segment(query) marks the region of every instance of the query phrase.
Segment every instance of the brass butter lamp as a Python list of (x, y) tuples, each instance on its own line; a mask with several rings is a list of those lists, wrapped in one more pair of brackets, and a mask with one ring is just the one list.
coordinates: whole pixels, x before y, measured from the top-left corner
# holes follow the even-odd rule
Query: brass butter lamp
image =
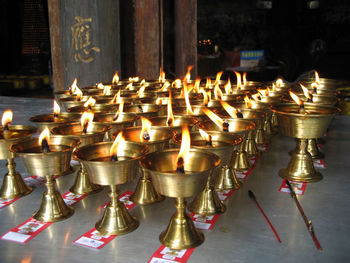
[(138, 165), (137, 160), (148, 152), (148, 147), (138, 143), (123, 141), (119, 135), (114, 142), (103, 142), (87, 145), (76, 150), (74, 154), (85, 166), (93, 183), (102, 186), (110, 186), (111, 190), (109, 194), (111, 200), (108, 204), (101, 219), (95, 225), (97, 231), (102, 235), (122, 235), (134, 231), (139, 225), (138, 220), (130, 215), (123, 202), (119, 201), (119, 193), (117, 186), (133, 180), (136, 175)]
[(11, 145), (10, 150), (21, 158), (28, 173), (46, 178), (46, 182), (45, 182), (47, 189), (43, 194), (40, 207), (34, 212), (33, 217), (35, 219), (42, 222), (55, 222), (63, 220), (70, 217), (74, 213), (74, 209), (65, 203), (60, 193), (56, 188), (56, 181), (54, 176), (61, 175), (69, 170), (72, 150), (79, 145), (80, 140), (76, 138), (70, 138), (63, 136), (50, 136), (49, 130), (45, 129), (41, 134), (39, 138), (34, 138), (24, 141), (15, 143)]
[[(68, 138), (73, 138), (78, 137), (81, 141), (81, 146), (83, 146), (103, 141), (105, 134), (111, 127), (108, 125), (102, 123), (92, 122), (94, 116), (91, 112), (90, 114), (82, 114), (81, 124), (73, 124), (63, 125), (56, 127), (51, 130), (52, 134), (56, 135), (60, 135), (64, 136)], [(94, 184), (90, 182), (86, 169), (83, 164), (77, 173), (75, 181), (70, 190), (74, 194), (86, 195), (96, 193), (102, 190), (102, 187)]]
[(176, 198), (175, 206), (177, 211), (172, 217), (166, 230), (160, 234), (159, 239), (163, 245), (172, 249), (185, 249), (199, 246), (204, 240), (204, 235), (196, 229), (191, 218), (186, 212), (186, 205), (185, 198), (194, 196), (198, 194), (204, 189), (209, 176), (220, 163), (220, 158), (212, 153), (196, 149), (189, 149), (190, 145), (189, 138), (189, 131), (181, 133), (186, 134), (187, 139), (182, 138), (182, 145), (180, 149), (180, 154), (178, 149), (169, 149), (164, 151), (151, 153), (141, 159), (140, 163), (142, 167), (150, 173), (156, 189), (160, 194), (170, 197)]
[(14, 159), (16, 157), (14, 153), (10, 152), (9, 147), (14, 143), (28, 140), (37, 130), (37, 128), (31, 126), (19, 125), (10, 125), (13, 115), (11, 109), (4, 112), (2, 119), (2, 125), (0, 128), (0, 159), (6, 159), (7, 163), (8, 173), (5, 174), (0, 190), (0, 198), (3, 200), (11, 199), (19, 197), (24, 196), (32, 192), (32, 188), (26, 185), (23, 179), (18, 171), (16, 171), (16, 165)]

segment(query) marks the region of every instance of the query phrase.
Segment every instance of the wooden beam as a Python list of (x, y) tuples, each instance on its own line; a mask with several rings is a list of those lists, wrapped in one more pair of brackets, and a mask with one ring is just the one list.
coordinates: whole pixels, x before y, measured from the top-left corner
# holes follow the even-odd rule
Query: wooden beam
[(63, 72), (62, 55), (61, 42), (60, 21), (59, 0), (48, 0), (48, 11), (49, 21), (50, 39), (51, 51), (52, 71), (53, 73), (52, 78), (54, 86), (55, 91), (63, 90), (65, 89), (64, 85)]
[(194, 65), (194, 69), (191, 71), (192, 75), (192, 80), (197, 74), (197, 0), (174, 0), (175, 32), (175, 72), (177, 76), (184, 76), (189, 65)]
[(160, 9), (159, 0), (135, 0), (135, 48), (135, 63), (136, 75), (146, 79), (157, 79), (159, 75), (160, 59), (160, 23)]

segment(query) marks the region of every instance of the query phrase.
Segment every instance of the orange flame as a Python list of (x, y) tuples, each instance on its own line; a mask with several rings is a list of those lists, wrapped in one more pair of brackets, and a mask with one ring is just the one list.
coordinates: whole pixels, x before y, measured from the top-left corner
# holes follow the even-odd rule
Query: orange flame
[(77, 78), (75, 78), (69, 90), (71, 94), (72, 93), (75, 93), (76, 89), (77, 87), (78, 89), (77, 82)]
[(38, 140), (38, 142), (41, 147), (42, 144), (42, 142), (45, 138), (48, 141), (50, 137), (50, 132), (48, 128), (45, 128), (40, 134)]
[(272, 87), (272, 91), (276, 91), (276, 86), (273, 82)]
[(93, 121), (94, 115), (94, 113), (92, 112), (84, 112), (81, 117), (81, 126), (84, 127), (89, 123)]
[(256, 101), (260, 101), (261, 99), (261, 97), (259, 93), (257, 93), (250, 96)]
[(232, 92), (231, 81), (230, 83), (230, 78), (228, 78), (228, 80), (226, 84), (224, 85), (225, 91), (226, 94), (230, 94)]
[(245, 71), (243, 74), (243, 85), (247, 85), (247, 78), (246, 77), (247, 73)]
[(131, 90), (132, 86), (133, 88), (133, 83), (129, 83), (125, 88), (125, 90)]
[(176, 79), (176, 80), (172, 82), (172, 86), (177, 88), (181, 88), (182, 84), (181, 80), (180, 79)]
[(107, 96), (111, 95), (111, 86), (107, 85), (108, 86), (104, 86), (103, 95)]
[(280, 78), (279, 77), (276, 81), (276, 86), (279, 87), (283, 86), (284, 84), (283, 80)]
[(172, 108), (172, 95), (170, 90), (169, 92), (169, 96), (167, 106), (168, 115), (167, 116), (167, 123), (166, 121), (167, 126), (173, 126), (174, 118)]
[(215, 101), (216, 100), (221, 100), (223, 96), (223, 94), (221, 90), (222, 89), (220, 89), (218, 84), (216, 84), (214, 90)]
[(114, 104), (119, 104), (123, 102), (121, 99), (121, 91), (119, 88), (119, 91), (114, 96), (111, 103)]
[(91, 107), (95, 105), (96, 104), (96, 100), (94, 98), (90, 97), (89, 98), (84, 104), (84, 107)]
[(150, 137), (151, 139), (151, 128), (152, 124), (151, 123), (147, 118), (141, 117), (142, 127), (140, 135), (140, 140), (141, 142), (148, 141), (150, 140), (146, 140), (145, 141), (144, 136), (146, 132)]
[(116, 71), (114, 75), (112, 80), (112, 84), (118, 84), (119, 80), (119, 78), (118, 71)]
[(301, 84), (299, 84), (301, 87), (303, 91), (304, 95), (307, 99), (311, 99), (311, 97), (309, 91), (306, 87)]
[(320, 85), (320, 81), (318, 72), (315, 70), (315, 82), (319, 85)]
[(211, 84), (211, 78), (207, 77), (206, 79), (206, 83), (205, 88), (208, 89), (210, 88)]
[(164, 83), (165, 81), (165, 73), (162, 68), (163, 67), (160, 67), (159, 82), (160, 83)]
[(237, 89), (241, 89), (241, 85), (242, 87), (241, 82), (241, 74), (239, 72), (235, 71), (234, 72), (236, 75), (237, 82), (236, 87), (237, 85)]
[(319, 84), (317, 82), (313, 82), (311, 85), (311, 88), (315, 90), (316, 90), (316, 93), (318, 88), (319, 90)]
[(146, 82), (144, 78), (140, 83), (140, 86), (146, 85)]
[(102, 83), (98, 83), (97, 86), (98, 89), (104, 89), (104, 85)]
[(138, 77), (129, 77), (129, 82), (138, 82), (140, 78)]
[(201, 80), (202, 79), (198, 77), (197, 79), (196, 77), (196, 79), (193, 90), (194, 90), (194, 92), (198, 93), (199, 91), (200, 84)]
[(156, 99), (156, 105), (162, 105), (163, 101), (163, 99), (164, 98), (160, 97)]
[(190, 73), (194, 66), (193, 65), (189, 65), (191, 66), (188, 66), (186, 75), (185, 76), (183, 81), (185, 82), (189, 82), (191, 79), (191, 74)]
[(118, 110), (116, 114), (114, 115), (119, 117), (114, 121), (117, 122), (121, 122), (122, 120), (122, 116), (121, 112), (122, 114), (124, 107), (124, 102), (121, 102), (118, 107)]
[(76, 99), (80, 100), (82, 98), (83, 94), (83, 93), (77, 86), (74, 92), (75, 96), (76, 94)]
[[(114, 141), (110, 149), (110, 155), (112, 156), (116, 156), (121, 155), (121, 151), (126, 147), (125, 140), (124, 135), (123, 137), (122, 131), (120, 131)], [(117, 153), (120, 152), (120, 154)]]
[(261, 95), (262, 96), (264, 97), (269, 96), (269, 89), (267, 88), (268, 89), (263, 90), (265, 89), (257, 89), (257, 90)]
[(187, 125), (183, 125), (182, 128), (182, 136), (180, 150), (176, 160), (178, 163), (178, 161), (181, 157), (183, 160), (186, 160), (188, 155), (190, 151), (191, 141), (190, 132)]
[(211, 139), (210, 140), (210, 135), (208, 133), (201, 129), (199, 129), (199, 132), (201, 136), (205, 141), (209, 142)]
[(164, 84), (163, 84), (161, 89), (159, 90), (161, 91), (165, 91), (169, 88), (167, 87), (170, 87), (170, 83), (167, 81), (165, 81)]
[(215, 85), (219, 84), (221, 77), (223, 73), (223, 71), (219, 72), (218, 72), (216, 76), (216, 79), (214, 85)]
[(209, 101), (209, 98), (207, 94), (203, 88), (202, 88), (198, 91), (203, 94), (203, 105), (207, 105)]
[(183, 87), (184, 93), (186, 106), (187, 110), (187, 114), (193, 114), (192, 108), (190, 102), (189, 97), (189, 93), (188, 88), (186, 82), (184, 82), (184, 89)]
[(300, 99), (296, 94), (291, 91), (289, 91), (289, 93), (291, 97), (296, 103), (297, 104), (300, 106), (303, 105), (302, 99), (301, 101)]
[(146, 85), (142, 85), (138, 92), (138, 95), (139, 97), (142, 96), (147, 86)]
[(218, 116), (209, 109), (207, 108), (203, 108), (203, 112), (222, 130), (223, 126), (224, 121)]
[(13, 118), (13, 114), (12, 110), (7, 110), (3, 113), (2, 118), (2, 126), (5, 127), (5, 126), (10, 124), (11, 123)]
[(237, 118), (237, 112), (236, 108), (228, 104), (227, 102), (221, 101), (221, 104), (228, 114), (233, 118)]
[(55, 99), (54, 102), (54, 113), (55, 115), (60, 113), (60, 107), (56, 101)]
[(252, 108), (252, 103), (248, 96), (246, 95), (244, 98), (245, 103), (247, 108), (249, 109)]

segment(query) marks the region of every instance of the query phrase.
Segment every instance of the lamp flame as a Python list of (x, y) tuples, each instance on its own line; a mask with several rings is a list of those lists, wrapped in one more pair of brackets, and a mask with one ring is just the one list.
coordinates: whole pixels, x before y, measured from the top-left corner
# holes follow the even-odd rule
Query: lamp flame
[(121, 114), (123, 111), (124, 106), (124, 102), (121, 102), (118, 107), (118, 110), (115, 115), (113, 119), (113, 121), (117, 122), (121, 122), (122, 120), (122, 114)]
[(230, 80), (230, 78), (228, 78), (228, 80), (226, 84), (224, 85), (225, 91), (226, 94), (230, 94), (232, 92), (232, 88)]
[(320, 85), (320, 81), (318, 72), (315, 70), (315, 82), (319, 85)]
[(119, 104), (123, 102), (121, 99), (121, 91), (119, 88), (119, 91), (114, 96), (111, 103), (114, 104)]
[(104, 89), (105, 86), (101, 83), (98, 83), (97, 86), (98, 89)]
[(302, 100), (294, 93), (291, 91), (289, 91), (289, 93), (291, 97), (296, 103), (297, 104), (300, 106), (304, 105), (303, 104)]
[(160, 67), (159, 82), (160, 83), (164, 83), (165, 81), (165, 73), (162, 68), (163, 67)]
[(184, 88), (183, 86), (185, 100), (187, 112), (187, 114), (193, 114), (192, 108), (189, 100), (189, 94), (188, 87), (185, 81), (184, 84)]
[(236, 108), (228, 104), (227, 102), (221, 101), (221, 104), (228, 114), (233, 118), (237, 118), (237, 112)]
[(142, 79), (141, 83), (140, 81), (140, 86), (146, 85), (146, 83), (145, 79)]
[(276, 80), (276, 86), (279, 87), (283, 86), (284, 84), (284, 83), (283, 79), (279, 78)]
[(202, 138), (206, 141), (206, 145), (208, 145), (212, 146), (212, 139), (210, 135), (208, 133), (201, 129), (199, 129), (199, 132)]
[(81, 98), (82, 98), (83, 94), (83, 93), (77, 86), (74, 92), (75, 96), (76, 94), (76, 98), (79, 102)]
[(55, 99), (54, 102), (54, 115), (58, 115), (60, 112), (60, 107), (56, 101)]
[(77, 78), (75, 78), (71, 86), (70, 87), (69, 91), (71, 94), (75, 94), (76, 88), (78, 88), (77, 85)]
[(209, 109), (207, 108), (203, 108), (203, 112), (220, 128), (221, 129), (223, 128), (224, 120), (223, 120), (213, 112)]
[(247, 78), (246, 75), (247, 77), (247, 72), (244, 72), (243, 75), (243, 85), (247, 85)]
[(108, 86), (104, 86), (103, 95), (107, 96), (111, 95), (111, 86), (107, 85)]
[(8, 127), (11, 123), (13, 118), (13, 114), (12, 110), (7, 110), (3, 113), (2, 118), (2, 125), (4, 129), (8, 129)]
[(191, 142), (190, 133), (187, 125), (183, 125), (182, 128), (182, 136), (180, 150), (176, 160), (177, 162), (177, 172), (185, 173), (184, 172), (184, 160), (188, 158), (187, 157), (190, 151)]
[(247, 108), (250, 109), (252, 108), (252, 103), (248, 96), (246, 95), (244, 98), (245, 103)]
[(208, 89), (210, 88), (211, 84), (211, 78), (207, 77), (206, 79), (206, 83), (205, 88)]
[(49, 151), (48, 142), (48, 141), (50, 137), (50, 132), (48, 128), (45, 128), (40, 134), (38, 139), (38, 143), (42, 148), (44, 152), (48, 152)]
[(218, 84), (216, 84), (214, 90), (214, 94), (215, 100), (221, 100), (223, 96), (223, 94), (221, 90), (222, 89), (220, 89)]
[(307, 99), (311, 99), (311, 97), (309, 91), (306, 87), (301, 84), (299, 84), (303, 91), (304, 95)]
[(112, 84), (118, 84), (119, 80), (119, 78), (118, 71), (116, 71), (114, 75), (112, 80)]
[(191, 66), (188, 66), (186, 75), (185, 76), (183, 80), (185, 82), (189, 82), (191, 79), (191, 74), (190, 73), (194, 66), (193, 65), (189, 65)]
[[(125, 139), (122, 133), (122, 131), (120, 131), (114, 141), (110, 149), (111, 160), (116, 162), (118, 154), (119, 155), (121, 155), (121, 151), (123, 151), (124, 150), (126, 146)], [(117, 153), (120, 152), (120, 154)]]
[(87, 129), (89, 123), (93, 121), (94, 115), (94, 113), (92, 112), (84, 112), (81, 117), (81, 125), (83, 128), (84, 133), (86, 133)]
[(251, 97), (256, 101), (260, 101), (261, 99), (261, 97), (259, 93), (255, 93), (257, 94), (252, 94)]
[(142, 96), (147, 86), (146, 85), (142, 85), (139, 90), (138, 93), (139, 98), (141, 96)]
[(181, 88), (182, 84), (181, 80), (180, 79), (176, 79), (176, 80), (172, 82), (172, 86), (177, 88)]
[(129, 82), (138, 82), (139, 81), (139, 77), (129, 77)]
[(170, 90), (169, 92), (169, 96), (167, 104), (167, 109), (168, 113), (167, 118), (167, 123), (166, 121), (167, 126), (173, 126), (174, 120), (174, 118), (172, 108), (172, 95)]
[(147, 118), (141, 117), (142, 127), (140, 135), (140, 141), (142, 142), (149, 141), (151, 138), (151, 128), (152, 124), (151, 123)]
[(164, 84), (163, 84), (161, 89), (159, 90), (161, 91), (165, 91), (169, 88), (167, 87), (170, 87), (170, 83), (167, 81), (165, 81)]
[(163, 103), (163, 99), (164, 98), (160, 97), (156, 99), (156, 105), (162, 105)]
[(235, 71), (234, 72), (236, 75), (237, 82), (236, 85), (237, 89), (241, 89), (241, 85), (242, 87), (241, 82), (241, 74), (239, 72)]
[(127, 90), (131, 90), (133, 86), (133, 83), (129, 83), (125, 88)]
[(202, 79), (198, 77), (197, 79), (196, 77), (196, 79), (193, 90), (194, 90), (194, 92), (198, 93), (199, 91), (200, 84), (201, 80)]
[(311, 89), (312, 88), (314, 93), (317, 93), (317, 89), (319, 89), (319, 84), (317, 82), (313, 82), (311, 85)]
[(273, 82), (272, 87), (272, 91), (276, 91), (276, 86)]
[(268, 88), (266, 89), (257, 89), (257, 90), (260, 94), (260, 95), (264, 97), (269, 96), (269, 89)]
[(218, 85), (220, 81), (221, 77), (223, 73), (223, 71), (219, 72), (218, 72), (216, 76), (216, 79), (214, 85)]
[(209, 98), (207, 94), (203, 88), (202, 88), (198, 91), (203, 94), (203, 105), (207, 105), (209, 101)]
[(91, 107), (95, 105), (96, 101), (94, 98), (90, 97), (89, 98), (84, 104), (84, 107)]

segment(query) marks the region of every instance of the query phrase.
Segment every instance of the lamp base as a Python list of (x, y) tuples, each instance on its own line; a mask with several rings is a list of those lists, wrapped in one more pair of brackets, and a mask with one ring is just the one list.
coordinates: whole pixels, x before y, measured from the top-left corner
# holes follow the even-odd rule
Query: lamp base
[(233, 169), (227, 165), (223, 165), (219, 170), (219, 173), (214, 177), (213, 184), (214, 188), (218, 190), (236, 190), (240, 188), (242, 184), (237, 178), (235, 173)]
[(234, 151), (232, 161), (232, 168), (235, 170), (240, 171), (244, 171), (250, 169), (252, 166), (246, 152), (245, 151), (237, 150), (238, 151)]
[(172, 249), (186, 249), (196, 247), (204, 242), (204, 235), (196, 229), (193, 222), (191, 218), (185, 211), (185, 203), (182, 198), (177, 198), (176, 207), (177, 211), (172, 217), (168, 226), (166, 230), (160, 234), (159, 239), (163, 245)]
[(56, 188), (55, 183), (55, 179), (51, 176), (47, 176), (46, 181), (47, 191), (43, 193), (41, 204), (38, 210), (34, 212), (33, 217), (35, 219), (42, 222), (55, 222), (60, 221), (66, 219), (70, 217), (74, 214), (74, 209), (66, 204), (63, 199), (60, 193)]
[(97, 193), (103, 190), (102, 186), (91, 183), (91, 182), (86, 171), (84, 167), (82, 165), (82, 167), (77, 173), (74, 183), (70, 189), (68, 190), (73, 193), (77, 195), (87, 195)]
[(308, 142), (307, 150), (311, 155), (312, 159), (316, 159), (315, 160), (319, 159), (323, 159), (325, 157), (324, 153), (320, 152), (318, 147), (316, 143), (316, 139), (309, 139)]

